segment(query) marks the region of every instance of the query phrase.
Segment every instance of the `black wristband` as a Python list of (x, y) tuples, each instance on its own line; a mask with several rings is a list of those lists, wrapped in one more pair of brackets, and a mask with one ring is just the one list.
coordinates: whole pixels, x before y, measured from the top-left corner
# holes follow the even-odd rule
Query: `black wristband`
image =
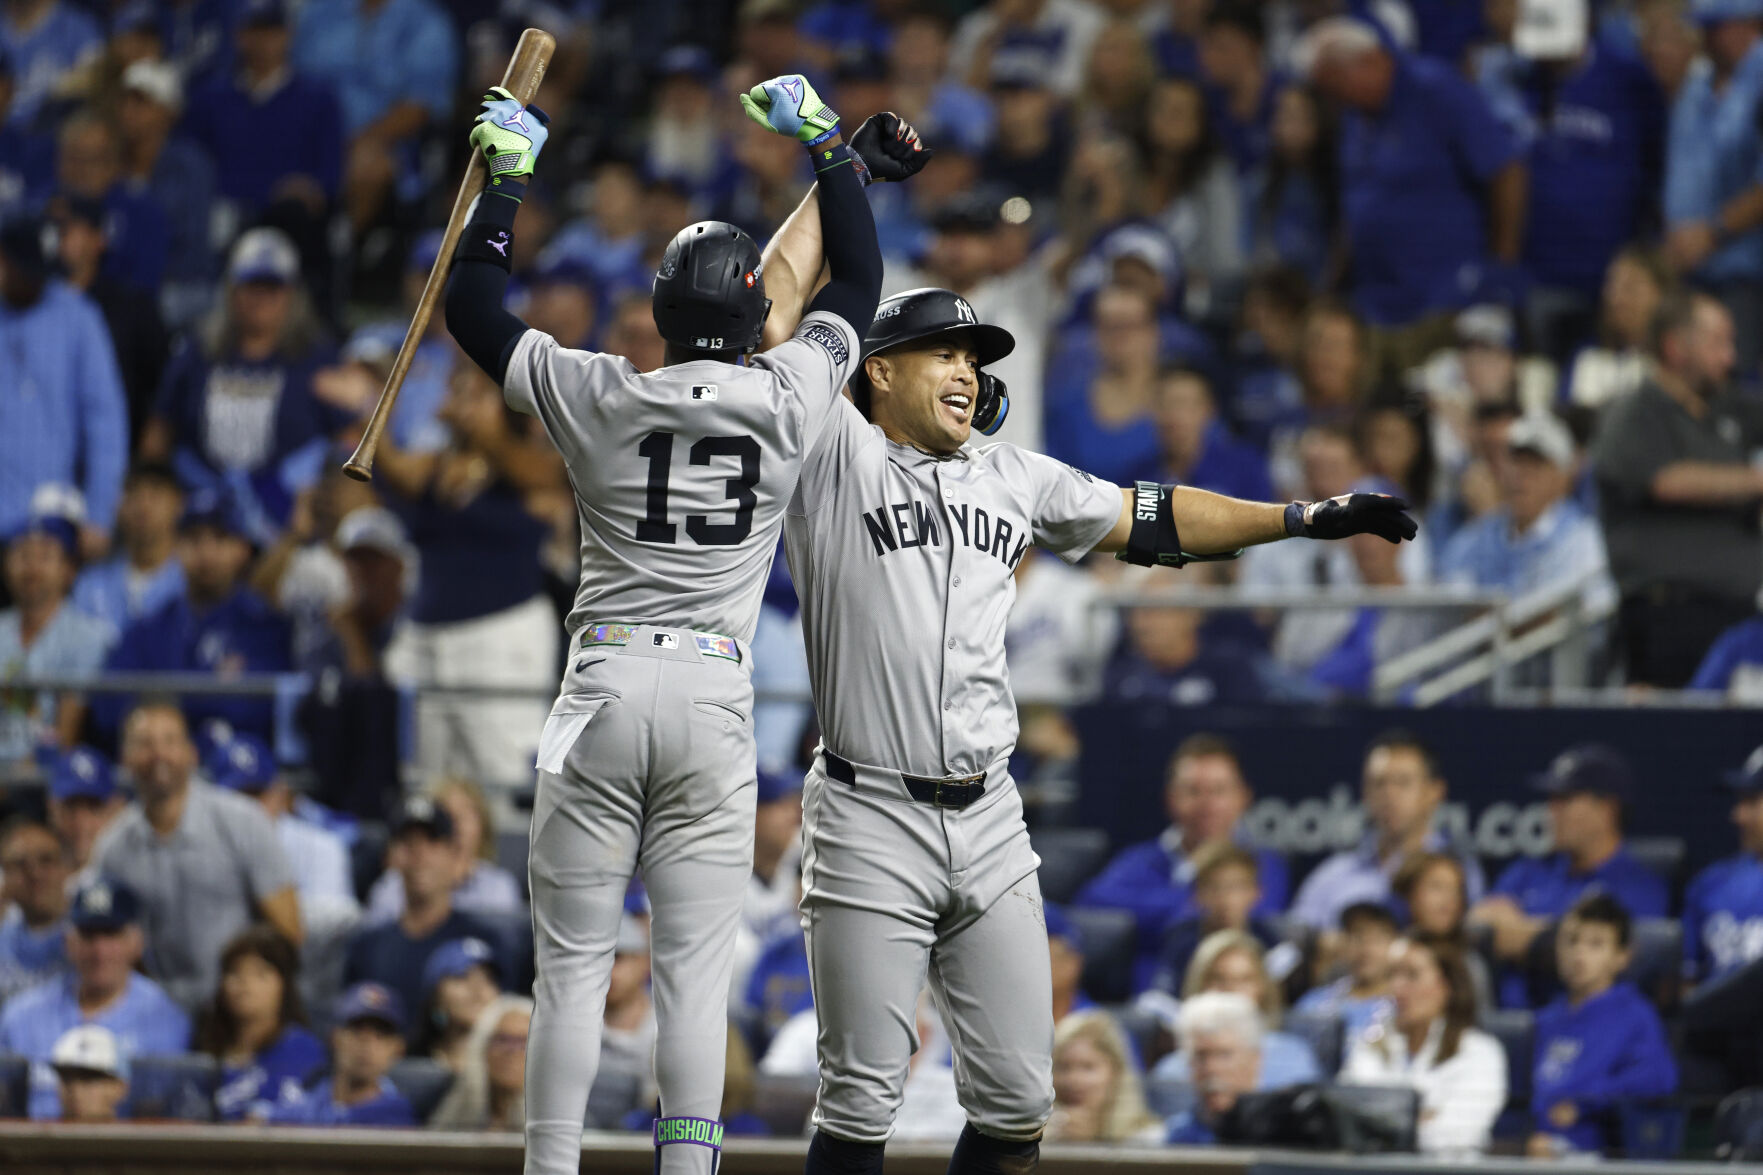
[(1286, 507), (1284, 515), (1284, 527), (1288, 537), (1300, 537), (1305, 535), (1306, 527), (1304, 515), (1307, 503), (1294, 501)]
[(1126, 562), (1142, 566), (1166, 566), (1181, 567), (1189, 559), (1182, 551), (1172, 508), (1173, 486), (1139, 480), (1134, 487), (1133, 518), (1125, 550), (1118, 557)]
[(471, 260), (487, 262), (505, 271), (511, 271), (511, 259), (512, 235), (509, 229), (491, 222), (474, 218), (462, 232), (455, 255), (456, 263)]
[(811, 149), (811, 156), (813, 163), (813, 169), (817, 175), (854, 161), (847, 144), (841, 143), (830, 148), (818, 149)]

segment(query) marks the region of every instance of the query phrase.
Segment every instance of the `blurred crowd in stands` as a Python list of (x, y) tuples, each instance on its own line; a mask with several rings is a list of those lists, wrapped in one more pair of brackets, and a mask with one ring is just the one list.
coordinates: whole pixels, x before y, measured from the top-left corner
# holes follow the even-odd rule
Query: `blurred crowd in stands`
[[(652, 0), (527, 4), (421, 0), (0, 0), (0, 785), (3, 791), (0, 1053), (0, 1109), (30, 1115), (519, 1127), (532, 952), (506, 788), (526, 784), (576, 573), (574, 501), (558, 454), (457, 351), (437, 316), (419, 347), (369, 487), (340, 476), (434, 260), (471, 109), (529, 23), (560, 42), (539, 98), (553, 139), (518, 220), (515, 309), (563, 342), (661, 365), (647, 292), (660, 249), (690, 219), (715, 215), (768, 238), (809, 184), (794, 147), (744, 121), (732, 96), (774, 73), (805, 71), (850, 125), (883, 108), (911, 119), (939, 154), (910, 184), (870, 188), (892, 291), (942, 284), (1016, 335), (1005, 438), (1121, 483), (1145, 477), (1274, 501), (1377, 488), (1406, 496), (1424, 524), (1417, 544), (1287, 542), (1152, 579), (1031, 554), (1020, 563), (1008, 655), (1033, 763), (1072, 763), (1077, 735), (1059, 707), (1101, 697), (1181, 706), (1364, 698), (1376, 665), (1439, 631), (1431, 614), (1353, 605), (1283, 614), (1092, 606), (1104, 589), (1228, 584), (1320, 594), (1403, 584), (1573, 595), (1596, 628), (1608, 681), (1762, 699), (1763, 0)], [(1364, 847), (1311, 865), (1246, 842), (1248, 788), (1228, 743), (1191, 739), (1170, 766), (1168, 831), (1109, 860), (1046, 832), (1048, 923), (1059, 1010), (1054, 1137), (1150, 1142), (1239, 1138), (1248, 1094), (1315, 1080), (1416, 1087), (1425, 1150), (1642, 1151), (1669, 1133), (1679, 1102), (1763, 1080), (1754, 1028), (1763, 928), (1763, 759), (1730, 780), (1741, 853), (1683, 884), (1681, 856), (1645, 861), (1624, 842), (1623, 799), (1643, 782), (1608, 748), (1574, 748), (1543, 775), (1556, 851), (1494, 872), (1435, 828), (1443, 770), (1415, 739), (1394, 734), (1366, 752)], [(761, 705), (758, 857), (730, 1039), (729, 1129), (796, 1133), (813, 1086), (813, 1006), (794, 908), (800, 763), (816, 737), (805, 705)], [(645, 902), (634, 890), (612, 974), (594, 1125), (645, 1129), (653, 1107)], [(901, 1132), (951, 1138), (961, 1125), (936, 1010), (927, 999)], [(807, 684), (794, 596), (780, 558), (756, 640), (756, 685), (788, 694)], [(213, 682), (166, 703), (150, 674)], [(255, 685), (297, 670), (309, 691)]]

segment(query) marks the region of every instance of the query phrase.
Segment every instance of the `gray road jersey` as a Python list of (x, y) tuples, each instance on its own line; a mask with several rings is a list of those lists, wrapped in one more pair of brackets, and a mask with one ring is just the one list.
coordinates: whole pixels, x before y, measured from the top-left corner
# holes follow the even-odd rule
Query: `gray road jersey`
[(856, 762), (932, 777), (980, 772), (1015, 746), (1018, 724), (1005, 670), (1005, 625), (1016, 592), (1011, 571), (1032, 542), (1074, 562), (1112, 530), (1123, 507), (1119, 488), (1047, 457), (1006, 444), (968, 447), (943, 460), (891, 442), (842, 399), (803, 470), (784, 529), (787, 555), (802, 607), (812, 687), (827, 747)]
[(517, 343), (505, 378), (505, 400), (516, 410), (539, 418), (564, 457), (577, 500), (581, 531), (580, 584), (568, 622), (571, 633), (592, 620), (621, 620), (715, 632), (751, 640), (785, 506), (794, 491), (804, 456), (812, 447), (855, 364), (860, 342), (848, 324), (836, 315), (816, 312), (805, 317), (791, 340), (741, 366), (709, 361), (686, 363), (643, 374), (622, 357), (562, 348), (545, 333), (529, 329)]

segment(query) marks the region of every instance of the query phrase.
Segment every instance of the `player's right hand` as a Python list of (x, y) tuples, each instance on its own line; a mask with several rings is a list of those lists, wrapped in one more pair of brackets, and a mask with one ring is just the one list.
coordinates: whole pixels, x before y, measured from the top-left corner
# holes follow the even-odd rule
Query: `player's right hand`
[(482, 110), (470, 135), (471, 146), (483, 153), (491, 179), (527, 177), (533, 173), (536, 160), (548, 136), (548, 116), (535, 105), (523, 105), (505, 88), (497, 86), (487, 92), (482, 101)]
[(738, 98), (748, 117), (768, 130), (809, 143), (838, 130), (839, 117), (821, 99), (805, 77), (799, 74), (779, 75), (756, 86)]
[(892, 112), (883, 112), (871, 116), (861, 125), (849, 144), (850, 151), (863, 161), (870, 182), (900, 182), (917, 173), (936, 152), (923, 143), (914, 127)]

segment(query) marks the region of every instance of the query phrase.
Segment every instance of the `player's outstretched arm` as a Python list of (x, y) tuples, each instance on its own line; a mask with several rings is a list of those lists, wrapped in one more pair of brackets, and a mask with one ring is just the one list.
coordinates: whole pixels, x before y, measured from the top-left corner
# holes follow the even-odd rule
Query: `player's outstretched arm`
[(489, 179), (460, 238), (446, 301), (446, 321), (449, 330), (466, 354), (502, 386), (515, 344), (529, 327), (502, 306), (511, 267), (514, 219), (538, 155), (548, 136), (548, 117), (534, 105), (523, 106), (499, 85), (486, 93), (469, 142), (485, 156)]
[(1188, 561), (1235, 557), (1244, 548), (1292, 537), (1338, 539), (1364, 533), (1374, 534), (1394, 544), (1414, 537), (1419, 527), (1406, 513), (1406, 501), (1384, 494), (1353, 493), (1319, 502), (1294, 502), (1285, 505), (1244, 501), (1193, 488), (1141, 482), (1130, 488), (1122, 487), (1122, 509), (1117, 523), (1095, 549), (1118, 552), (1123, 560), (1144, 565), (1179, 566)]
[[(810, 301), (831, 279), (824, 247), (819, 183), (812, 188), (767, 244), (763, 254), (766, 292), (774, 304), (764, 327), (762, 349), (769, 349), (791, 338)], [(879, 113), (865, 121), (847, 145), (861, 184), (903, 181), (919, 171), (935, 153), (919, 137), (915, 129), (892, 112)], [(858, 332), (867, 332), (867, 323)]]

